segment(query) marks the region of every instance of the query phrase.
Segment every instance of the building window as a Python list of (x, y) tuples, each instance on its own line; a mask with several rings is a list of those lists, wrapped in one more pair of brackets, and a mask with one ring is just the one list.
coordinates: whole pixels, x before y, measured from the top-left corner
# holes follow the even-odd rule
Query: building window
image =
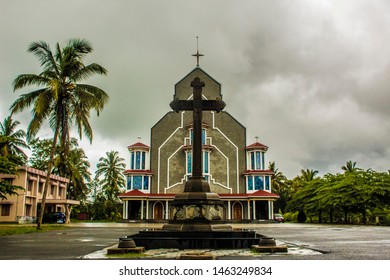
[(133, 177), (129, 176), (127, 178), (127, 190), (130, 190), (131, 188), (131, 180), (132, 182), (131, 178)]
[(32, 192), (33, 188), (33, 181), (32, 180), (28, 180), (27, 189), (29, 192)]
[(148, 190), (149, 188), (149, 177), (148, 176), (144, 176), (144, 181), (143, 188), (144, 190)]
[[(264, 190), (264, 177), (262, 176), (247, 176), (247, 189), (248, 191), (259, 190)], [(268, 184), (268, 191), (269, 189), (269, 176), (265, 177), (266, 189)], [(268, 183), (267, 182), (268, 180)]]
[[(203, 170), (202, 175), (205, 176), (205, 180), (207, 180), (208, 182), (210, 175), (210, 152), (208, 151), (203, 151), (203, 165), (202, 163)], [(187, 180), (192, 174), (192, 153), (191, 151), (187, 151), (186, 154), (186, 159), (187, 157), (186, 164), (186, 174)]]
[(249, 165), (251, 170), (264, 170), (265, 165), (264, 152), (257, 151), (253, 151), (249, 153), (250, 163)]
[(3, 204), (2, 206), (1, 204), (1, 216), (10, 216), (10, 211), (11, 205), (7, 204)]
[(133, 176), (133, 189), (142, 189), (142, 176)]
[(266, 190), (270, 190), (270, 178), (271, 177), (267, 176), (265, 178), (265, 188)]
[(146, 175), (141, 175), (131, 176), (131, 175), (127, 177), (127, 190), (135, 189), (142, 190), (148, 190), (150, 189), (151, 179), (150, 181), (150, 176)]
[(253, 190), (253, 176), (248, 176), (247, 179), (247, 189), (251, 191)]
[(145, 170), (146, 162), (146, 152), (144, 151), (134, 151), (132, 152), (131, 153), (131, 163), (130, 165), (132, 170)]
[(256, 176), (254, 177), (255, 185), (255, 190), (264, 190), (264, 180), (263, 176)]
[(51, 185), (50, 191), (50, 195), (54, 195), (55, 191), (55, 185)]
[[(205, 145), (206, 143), (206, 129), (202, 129), (202, 145)], [(193, 141), (193, 129), (190, 129), (189, 134), (190, 132), (190, 145), (192, 145)]]
[(43, 184), (43, 182), (39, 182), (38, 187), (38, 192), (41, 193), (42, 193), (43, 187), (44, 182)]

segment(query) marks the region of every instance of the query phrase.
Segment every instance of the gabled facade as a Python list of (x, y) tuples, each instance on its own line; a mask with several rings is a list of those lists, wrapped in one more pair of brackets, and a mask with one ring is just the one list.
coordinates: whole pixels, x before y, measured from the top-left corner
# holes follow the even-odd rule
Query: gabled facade
[[(203, 111), (202, 135), (203, 159), (203, 175), (210, 185), (211, 191), (217, 193), (224, 202), (224, 218), (228, 220), (268, 220), (273, 219), (273, 201), (279, 197), (272, 193), (271, 179), (272, 171), (266, 169), (266, 162), (265, 155), (268, 147), (257, 141), (249, 146), (246, 145), (246, 128), (226, 111), (217, 112), (211, 111)], [(125, 172), (127, 179), (127, 191), (119, 196), (123, 202), (123, 218), (127, 220), (148, 219), (170, 219), (172, 215), (170, 204), (176, 194), (184, 191), (184, 184), (191, 174), (192, 158), (193, 120), (192, 111), (183, 111), (175, 112), (171, 111), (161, 118), (151, 129), (151, 140), (150, 147), (140, 142), (134, 144), (128, 147), (130, 152), (130, 169)], [(191, 81), (198, 76), (205, 84), (202, 93), (202, 98), (211, 100), (222, 99), (221, 85), (198, 66), (175, 85), (174, 99), (185, 100), (192, 99)]]

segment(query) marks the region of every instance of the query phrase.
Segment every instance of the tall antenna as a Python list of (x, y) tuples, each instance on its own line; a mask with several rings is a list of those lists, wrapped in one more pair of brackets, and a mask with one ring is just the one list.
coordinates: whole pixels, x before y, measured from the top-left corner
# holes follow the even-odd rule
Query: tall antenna
[(199, 59), (201, 56), (205, 56), (204, 55), (199, 53), (198, 38), (198, 36), (196, 36), (197, 46), (197, 50), (196, 54), (191, 55), (194, 56), (197, 58), (197, 63), (196, 67), (199, 67)]

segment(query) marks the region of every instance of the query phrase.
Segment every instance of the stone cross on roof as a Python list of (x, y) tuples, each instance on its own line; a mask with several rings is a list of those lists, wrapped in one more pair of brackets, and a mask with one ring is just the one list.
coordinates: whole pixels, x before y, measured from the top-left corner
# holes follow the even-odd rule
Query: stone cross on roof
[(193, 57), (194, 55), (197, 59), (197, 65), (195, 66), (199, 67), (199, 59), (201, 56), (205, 56), (204, 55), (199, 53), (198, 42), (198, 36), (196, 37), (197, 41), (197, 53), (192, 55)]

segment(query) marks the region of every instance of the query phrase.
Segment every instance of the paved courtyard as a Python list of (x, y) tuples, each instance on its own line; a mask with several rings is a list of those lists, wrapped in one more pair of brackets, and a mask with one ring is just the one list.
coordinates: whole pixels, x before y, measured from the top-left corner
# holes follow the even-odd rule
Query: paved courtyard
[[(312, 259), (329, 260), (377, 259), (390, 260), (390, 227), (366, 226), (336, 225), (295, 224), (287, 223), (283, 224), (263, 224), (233, 225), (237, 227), (243, 227), (254, 230), (262, 234), (273, 237), (281, 244), (288, 244), (290, 253), (284, 254), (261, 254), (255, 255), (246, 250), (238, 250), (213, 251), (217, 259), (299, 259), (308, 260)], [(134, 234), (143, 229), (151, 227), (160, 228), (160, 224), (126, 224), (116, 223), (98, 224), (94, 223), (80, 224), (70, 224), (68, 229), (64, 230), (0, 237), (0, 259), (9, 260), (28, 259), (26, 260), (76, 259), (104, 258), (104, 249), (117, 243), (119, 237)], [(149, 258), (175, 258), (180, 252), (176, 250), (155, 250), (147, 253)]]

